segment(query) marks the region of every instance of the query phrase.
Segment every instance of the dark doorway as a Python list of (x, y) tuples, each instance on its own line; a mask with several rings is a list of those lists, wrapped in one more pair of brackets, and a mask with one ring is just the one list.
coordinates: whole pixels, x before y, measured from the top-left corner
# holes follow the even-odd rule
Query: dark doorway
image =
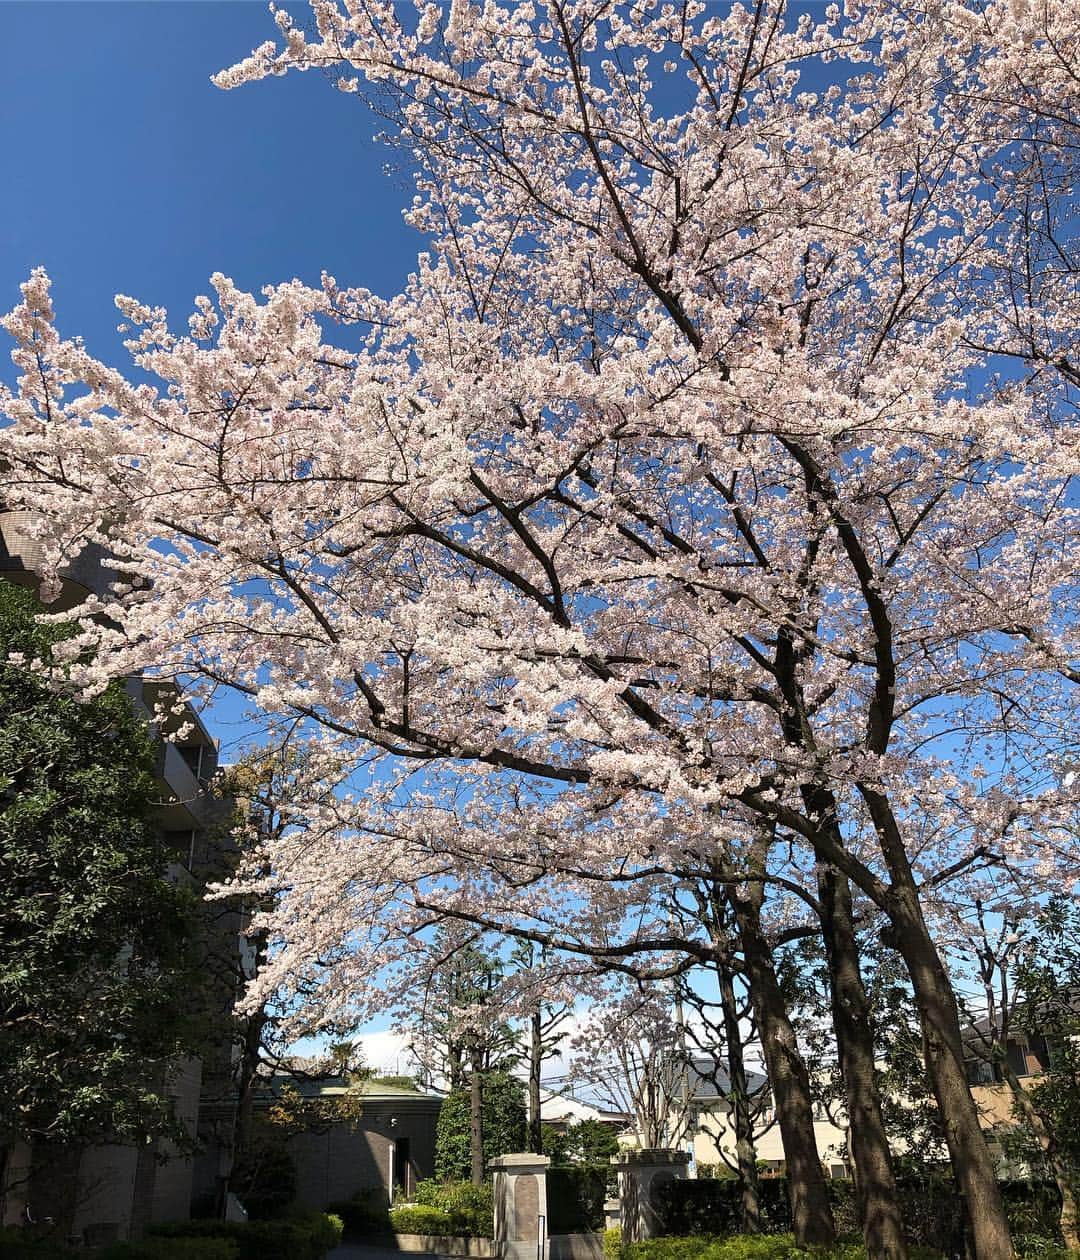
[(408, 1138), (399, 1138), (395, 1140), (393, 1170), (393, 1196), (397, 1199), (399, 1190), (403, 1198), (408, 1197), (414, 1189), (414, 1181), (410, 1155), (410, 1142)]

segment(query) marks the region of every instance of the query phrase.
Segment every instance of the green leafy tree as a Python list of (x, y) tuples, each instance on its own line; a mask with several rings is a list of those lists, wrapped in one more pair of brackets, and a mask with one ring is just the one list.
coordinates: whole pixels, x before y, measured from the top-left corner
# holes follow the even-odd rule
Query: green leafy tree
[(1061, 1199), (1059, 1227), (1066, 1244), (1075, 1249), (1080, 1241), (1080, 1022), (1080, 907), (1072, 897), (1059, 897), (1045, 906), (1016, 968), (1015, 983), (1021, 998), (1014, 1013), (1017, 1029), (1029, 1038), (1043, 1041), (1049, 1054), (1046, 1073), (1021, 1083), (1005, 1057), (1003, 1067), (1014, 1098), (1014, 1111), (1030, 1136), (1029, 1153), (1037, 1167), (1056, 1182)]
[[(485, 1167), (491, 1159), (504, 1154), (524, 1151), (526, 1142), (526, 1111), (524, 1086), (518, 1079), (505, 1072), (496, 1071), (485, 1076), (483, 1093), (483, 1154)], [(446, 1181), (465, 1181), (470, 1179), (473, 1169), (471, 1146), (471, 1096), (468, 1087), (452, 1090), (443, 1102), (437, 1126), (435, 1160), (437, 1178)]]
[(563, 1146), (564, 1158), (569, 1162), (606, 1165), (619, 1149), (615, 1128), (595, 1119), (588, 1118), (567, 1127), (564, 1137)]
[(122, 688), (115, 685), (87, 704), (51, 690), (28, 664), (44, 657), (65, 632), (34, 621), (40, 606), (28, 591), (0, 581), (0, 1154), (16, 1139), (34, 1143), (133, 1139), (167, 1132), (181, 1136), (164, 1089), (171, 1061), (194, 1046), (199, 1030), (186, 1016), (192, 981), (189, 935), (194, 898), (165, 877), (171, 854), (148, 818), (155, 795), (153, 746)]

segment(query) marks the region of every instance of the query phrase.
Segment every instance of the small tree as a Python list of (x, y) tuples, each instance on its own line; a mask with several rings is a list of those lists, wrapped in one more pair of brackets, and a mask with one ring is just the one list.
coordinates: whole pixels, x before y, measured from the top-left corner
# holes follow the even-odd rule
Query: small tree
[[(483, 1083), (483, 1168), (496, 1156), (524, 1151), (526, 1139), (525, 1091), (521, 1082), (507, 1072), (497, 1071), (488, 1075)], [(437, 1126), (435, 1159), (436, 1177), (442, 1180), (475, 1180), (471, 1141), (471, 1090), (462, 1088), (451, 1092), (443, 1102)]]

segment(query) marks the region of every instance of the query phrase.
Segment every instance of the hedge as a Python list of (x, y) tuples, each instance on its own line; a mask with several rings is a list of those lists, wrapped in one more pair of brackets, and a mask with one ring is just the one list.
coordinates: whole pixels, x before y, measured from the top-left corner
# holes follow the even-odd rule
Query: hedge
[(235, 1244), (235, 1260), (319, 1260), (340, 1241), (344, 1225), (338, 1216), (320, 1213), (312, 1213), (274, 1221), (231, 1222), (216, 1220), (197, 1220), (151, 1225), (146, 1233), (157, 1238), (225, 1239)]
[(158, 1237), (135, 1242), (123, 1242), (111, 1244), (96, 1256), (95, 1260), (237, 1260), (239, 1254), (236, 1241), (222, 1238), (163, 1238)]
[[(239, 1260), (240, 1254), (236, 1241), (217, 1238), (176, 1238), (156, 1237), (136, 1242), (115, 1242), (93, 1252), (94, 1260)], [(24, 1229), (0, 1229), (0, 1255), (6, 1260), (75, 1260), (80, 1257), (84, 1260), (92, 1253), (82, 1248), (75, 1249), (54, 1241), (34, 1237)]]
[[(724, 1236), (738, 1233), (741, 1226), (741, 1194), (737, 1179), (691, 1179), (670, 1181), (657, 1187), (657, 1207), (664, 1235)], [(906, 1232), (911, 1246), (922, 1246), (949, 1257), (964, 1257), (969, 1251), (961, 1196), (950, 1176), (940, 1175), (924, 1178), (900, 1180), (899, 1189)], [(1033, 1257), (1038, 1249), (1035, 1239), (1044, 1247), (1061, 1245), (1058, 1223), (1060, 1201), (1055, 1187), (1044, 1183), (1006, 1182), (1001, 1187), (1012, 1232), (1019, 1238), (1033, 1240), (1030, 1249)], [(787, 1178), (767, 1177), (759, 1181), (763, 1234), (787, 1234), (792, 1227)], [(860, 1227), (852, 1182), (835, 1178), (827, 1183), (839, 1235), (859, 1236)]]
[(577, 1164), (549, 1167), (547, 1173), (548, 1234), (567, 1234), (602, 1230), (605, 1222), (604, 1207), (611, 1165)]
[(407, 1205), (390, 1210), (390, 1220), (392, 1229), (394, 1233), (446, 1236), (453, 1234), (453, 1219), (450, 1213), (434, 1207), (422, 1205)]
[[(791, 1233), (744, 1235), (725, 1238), (711, 1237), (661, 1237), (619, 1247), (619, 1260), (866, 1260), (865, 1248), (859, 1243), (841, 1243), (831, 1248), (804, 1249), (797, 1246)], [(921, 1248), (912, 1248), (911, 1260), (941, 1260), (937, 1254)]]

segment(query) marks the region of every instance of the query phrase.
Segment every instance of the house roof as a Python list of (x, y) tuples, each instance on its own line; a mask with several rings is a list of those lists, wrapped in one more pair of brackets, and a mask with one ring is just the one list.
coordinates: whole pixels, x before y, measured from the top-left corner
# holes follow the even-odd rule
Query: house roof
[[(726, 1097), (730, 1090), (730, 1079), (728, 1071), (711, 1056), (694, 1056), (690, 1061), (687, 1077), (692, 1100), (703, 1101)], [(748, 1069), (746, 1073), (748, 1091), (752, 1094), (766, 1084), (766, 1078), (764, 1074)]]
[(264, 1082), (270, 1092), (275, 1093), (288, 1086), (296, 1090), (301, 1097), (309, 1098), (342, 1096), (351, 1092), (357, 1092), (365, 1101), (408, 1101), (441, 1104), (442, 1098), (437, 1094), (372, 1080), (364, 1080), (355, 1084), (342, 1077), (334, 1077), (317, 1080), (297, 1080), (285, 1074), (280, 1074)]

